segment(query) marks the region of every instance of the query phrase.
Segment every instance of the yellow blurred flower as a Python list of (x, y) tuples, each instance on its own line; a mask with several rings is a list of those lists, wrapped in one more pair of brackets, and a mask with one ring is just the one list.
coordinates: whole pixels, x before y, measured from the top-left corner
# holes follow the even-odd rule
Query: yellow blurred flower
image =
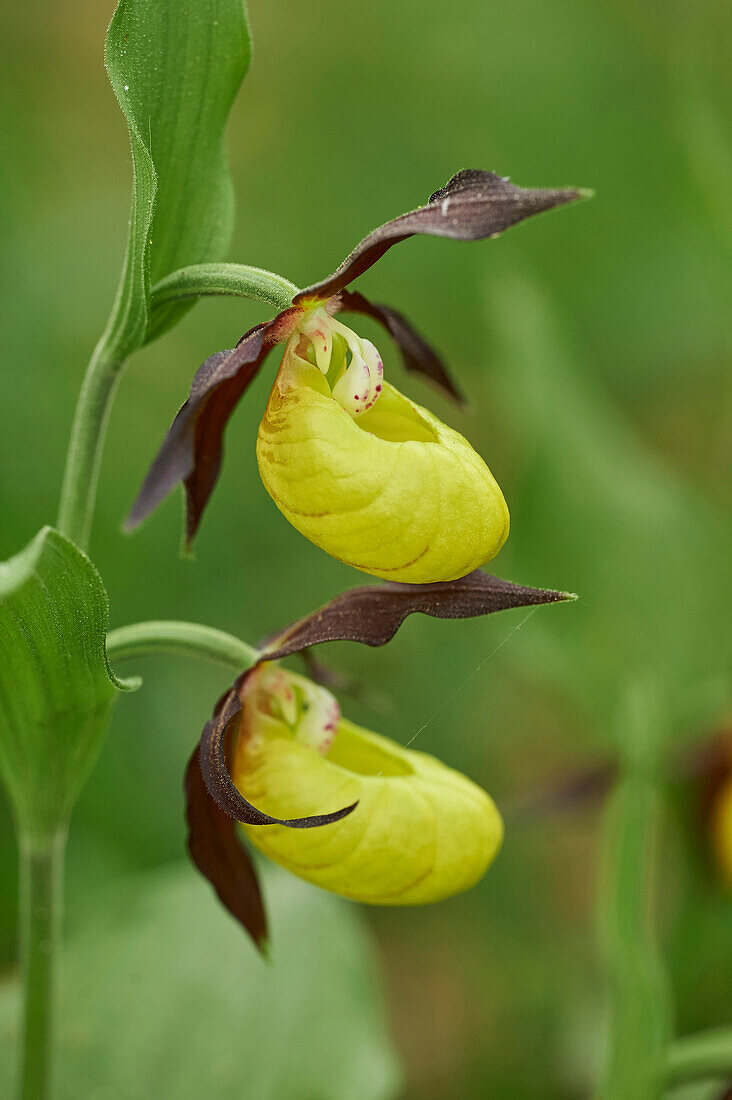
[(722, 882), (728, 889), (732, 890), (732, 733), (726, 728), (710, 741), (701, 755), (700, 775), (702, 780), (701, 793), (703, 814), (714, 866)]
[(318, 886), (359, 901), (386, 906), (435, 902), (473, 886), (496, 856), (503, 837), (503, 822), (491, 798), (469, 779), (425, 753), (410, 750), (342, 718), (336, 700), (321, 686), (267, 663), (246, 678), (241, 689), (241, 726), (233, 758), (232, 777), (242, 796), (273, 817), (290, 818), (334, 810), (356, 801), (359, 805), (346, 817), (316, 829), (294, 829), (278, 825), (244, 825), (249, 840), (271, 859)]
[(727, 887), (732, 889), (732, 773), (722, 788), (718, 791), (711, 815), (711, 822), (712, 840), (716, 864), (722, 879)]

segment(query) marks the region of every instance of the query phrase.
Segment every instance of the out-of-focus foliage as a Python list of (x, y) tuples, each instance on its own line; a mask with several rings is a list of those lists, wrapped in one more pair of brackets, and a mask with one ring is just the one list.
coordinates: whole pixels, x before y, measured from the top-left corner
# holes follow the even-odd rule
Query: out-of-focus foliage
[[(258, 1100), (281, 1096), (335, 1100), (386, 1100), (398, 1094), (398, 1066), (385, 1036), (382, 1012), (373, 1005), (374, 950), (353, 912), (333, 897), (304, 888), (296, 879), (274, 870), (263, 877), (276, 927), (271, 965), (257, 954), (230, 917), (212, 903), (211, 891), (185, 867), (172, 866), (122, 878), (100, 896), (88, 890), (64, 958), (65, 988), (60, 1036), (58, 1098), (100, 1100), (154, 1096), (185, 1100), (208, 1096), (229, 1100), (242, 1096)], [(7, 983), (0, 987), (0, 1093), (12, 1095), (13, 1056), (8, 1053), (17, 1030), (15, 984)]]
[(665, 967), (656, 940), (657, 903), (656, 895), (661, 806), (658, 753), (663, 742), (664, 722), (649, 684), (631, 680), (619, 704), (615, 724), (620, 756), (618, 780), (607, 799), (598, 908), (600, 940), (611, 991), (607, 1048), (596, 1095), (603, 1100), (649, 1100), (662, 1094), (672, 1025), (672, 1010)]
[[(512, 810), (519, 796), (614, 752), (613, 716), (629, 671), (650, 672), (660, 688), (674, 743), (699, 738), (723, 720), (719, 671), (725, 638), (721, 620), (725, 441), (730, 419), (726, 298), (729, 275), (729, 151), (723, 143), (730, 13), (718, 0), (640, 5), (624, 0), (444, 4), (431, 0), (345, 5), (252, 2), (249, 7), (256, 53), (228, 135), (239, 213), (229, 259), (271, 268), (300, 283), (325, 274), (368, 229), (425, 198), (461, 166), (494, 168), (526, 186), (575, 184), (597, 188), (595, 201), (535, 220), (483, 245), (414, 239), (393, 250), (359, 288), (401, 309), (444, 351), (475, 410), (459, 414), (418, 380), (405, 378), (383, 334), (364, 321), (355, 326), (383, 351), (388, 378), (466, 435), (492, 468), (512, 510), (513, 532), (491, 570), (514, 581), (578, 590), (582, 602), (458, 623), (412, 619), (385, 653), (344, 646), (328, 656), (369, 684), (365, 700), (344, 706), (350, 718), (437, 755), (481, 783), (496, 799), (508, 822), (504, 849), (483, 882), (469, 894), (430, 909), (368, 914), (378, 930), (396, 1037), (407, 1062), (410, 1096), (433, 1100), (450, 1095), (540, 1100), (586, 1097), (599, 1064), (606, 1016), (605, 979), (595, 936), (596, 814), (593, 808), (529, 822)], [(107, 315), (125, 242), (130, 163), (125, 130), (102, 68), (100, 50), (111, 4), (10, 6), (2, 15), (5, 40), (14, 44), (5, 68), (2, 197), (5, 370), (0, 371), (2, 438), (0, 558), (12, 556), (54, 512), (66, 434), (84, 364)], [(120, 539), (119, 524), (198, 364), (267, 314), (253, 303), (205, 301), (176, 330), (138, 356), (120, 390), (107, 448), (92, 553), (109, 591), (113, 626), (144, 617), (202, 619), (252, 641), (357, 582), (356, 575), (319, 552), (284, 522), (257, 480), (254, 441), (276, 362), (254, 385), (228, 430), (226, 468), (191, 563), (179, 560), (180, 504), (170, 502), (132, 539)], [(71, 833), (71, 894), (83, 899), (92, 881), (153, 867), (182, 853), (182, 768), (227, 674), (163, 658), (144, 667), (145, 690), (123, 700)], [(678, 782), (666, 828), (667, 865), (661, 879), (661, 945), (671, 973), (678, 1032), (717, 1024), (730, 1017), (731, 907), (709, 869), (692, 789)], [(0, 960), (12, 959), (15, 852), (6, 814), (0, 848)]]
[[(548, 557), (559, 571), (559, 587), (572, 585), (581, 595), (578, 613), (565, 619), (541, 616), (532, 625), (526, 645), (536, 650), (537, 669), (577, 701), (602, 737), (624, 685), (640, 675), (653, 678), (662, 694), (670, 730), (681, 737), (724, 711), (729, 665), (729, 607), (725, 595), (725, 571), (732, 551), (728, 528), (710, 498), (685, 481), (646, 445), (622, 413), (603, 382), (589, 378), (578, 361), (578, 352), (561, 339), (561, 324), (530, 280), (514, 278), (500, 286), (488, 284), (489, 318), (500, 342), (493, 375), (512, 427), (525, 441), (516, 469), (512, 555), (520, 572), (538, 572)], [(521, 538), (522, 528), (537, 533), (535, 538)], [(554, 312), (560, 320), (566, 309), (557, 306)]]

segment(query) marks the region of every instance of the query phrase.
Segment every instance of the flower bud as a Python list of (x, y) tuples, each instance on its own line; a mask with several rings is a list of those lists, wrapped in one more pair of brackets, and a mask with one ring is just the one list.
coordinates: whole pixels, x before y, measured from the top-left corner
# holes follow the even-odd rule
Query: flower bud
[[(264, 666), (248, 678), (242, 689), (242, 720), (232, 768), (233, 780), (243, 796), (268, 814), (285, 819), (334, 810), (358, 801), (352, 813), (336, 822), (309, 831), (275, 825), (244, 826), (250, 840), (269, 858), (318, 886), (358, 901), (384, 905), (418, 904), (437, 901), (469, 888), (481, 877), (499, 850), (504, 826), (494, 803), (480, 787), (425, 753), (408, 749), (339, 717), (335, 737), (328, 740), (327, 729), (339, 707), (324, 689), (280, 669)], [(294, 720), (272, 718), (280, 703), (267, 701), (272, 685), (278, 694), (283, 688), (270, 678), (274, 674), (292, 682), (296, 708)], [(299, 736), (303, 719), (311, 723), (309, 738)], [(313, 732), (318, 726), (326, 733), (321, 737)]]
[[(259, 430), (256, 452), (262, 481), (279, 509), (298, 531), (334, 557), (377, 577), (413, 583), (447, 581), (462, 577), (497, 555), (508, 534), (509, 516), (502, 492), (486, 465), (465, 438), (381, 379), (381, 360), (370, 341), (349, 342), (351, 362), (332, 363), (336, 340), (309, 343), (309, 336), (298, 333), (289, 342)], [(350, 330), (329, 319), (341, 334)]]

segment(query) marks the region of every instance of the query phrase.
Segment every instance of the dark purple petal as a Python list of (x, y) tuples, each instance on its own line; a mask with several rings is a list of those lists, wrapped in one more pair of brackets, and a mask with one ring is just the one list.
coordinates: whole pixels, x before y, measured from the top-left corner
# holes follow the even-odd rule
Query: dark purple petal
[(357, 291), (344, 290), (339, 296), (342, 309), (370, 316), (384, 326), (400, 348), (405, 368), (409, 371), (421, 374), (429, 378), (458, 402), (464, 404), (464, 399), (457, 386), (450, 377), (444, 364), (432, 347), (428, 344), (401, 313), (385, 305), (372, 303)]
[(298, 621), (269, 641), (262, 651), (267, 660), (283, 658), (313, 645), (327, 641), (350, 640), (377, 647), (388, 643), (408, 615), (418, 612), (442, 619), (459, 619), (483, 615), (506, 609), (564, 601), (574, 599), (574, 595), (556, 591), (528, 588), (490, 575), (479, 569), (458, 580), (425, 584), (387, 582), (357, 587), (343, 593), (318, 610)]
[(363, 695), (364, 685), (355, 677), (349, 674), (333, 668), (316, 657), (314, 649), (307, 648), (300, 653), (308, 678), (336, 694), (345, 694), (357, 699)]
[(245, 334), (234, 349), (216, 353), (206, 360), (195, 375), (188, 399), (178, 413), (151, 467), (125, 524), (127, 531), (135, 528), (154, 510), (179, 482), (184, 482), (186, 491), (186, 538), (189, 543), (196, 533), (204, 510), (218, 477), (222, 458), (224, 429), (238, 402), (257, 374), (266, 355), (275, 344), (287, 338), (302, 311), (286, 310), (270, 321), (258, 325)]
[(267, 925), (263, 902), (255, 869), (247, 851), (238, 838), (235, 820), (223, 812), (212, 799), (204, 782), (200, 766), (199, 746), (189, 761), (185, 776), (186, 816), (188, 827), (188, 850), (196, 867), (212, 885), (225, 907), (245, 928), (261, 951), (265, 949), (267, 940)]
[(547, 782), (533, 789), (520, 792), (514, 796), (502, 799), (502, 811), (507, 820), (528, 821), (552, 815), (579, 810), (594, 806), (603, 799), (610, 790), (617, 776), (617, 767), (614, 761), (606, 760)]
[(250, 669), (239, 678), (217, 708), (212, 719), (204, 727), (200, 744), (200, 762), (203, 778), (210, 795), (223, 812), (232, 818), (251, 825), (282, 825), (292, 828), (304, 829), (325, 825), (339, 820), (351, 813), (357, 804), (353, 804), (331, 813), (292, 819), (278, 819), (263, 813), (244, 799), (232, 781), (227, 761), (230, 740), (237, 731), (240, 723), (241, 704), (239, 693), (247, 678), (255, 669)]
[(494, 173), (481, 170), (464, 170), (456, 174), (446, 185), (431, 196), (427, 205), (399, 216), (376, 229), (363, 239), (331, 276), (299, 292), (293, 299), (293, 305), (303, 305), (307, 299), (324, 300), (340, 292), (375, 263), (393, 245), (418, 233), (469, 241), (493, 237), (528, 217), (584, 197), (587, 193), (574, 188), (554, 189), (525, 189)]
[(355, 676), (324, 663), (316, 653), (315, 648), (306, 648), (299, 655), (304, 664), (308, 678), (340, 697), (347, 696), (365, 704), (373, 711), (386, 712), (392, 708), (392, 703), (388, 695), (381, 693), (370, 684), (364, 682)]

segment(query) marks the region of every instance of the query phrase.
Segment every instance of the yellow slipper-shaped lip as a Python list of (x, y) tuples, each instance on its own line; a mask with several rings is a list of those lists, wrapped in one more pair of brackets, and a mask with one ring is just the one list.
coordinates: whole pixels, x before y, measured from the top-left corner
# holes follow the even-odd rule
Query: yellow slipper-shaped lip
[[(333, 738), (333, 708), (327, 701), (333, 697), (303, 677), (277, 670), (278, 678), (286, 677), (303, 710), (289, 716), (280, 702), (253, 709), (243, 697), (242, 723), (231, 774), (240, 793), (265, 813), (283, 820), (328, 812), (357, 801), (356, 809), (341, 820), (306, 831), (275, 825), (243, 826), (250, 840), (269, 858), (318, 886), (358, 901), (383, 905), (415, 905), (441, 900), (475, 885), (497, 854), (503, 835), (503, 823), (493, 800), (476, 784), (428, 754), (403, 748), (395, 742), (340, 718)], [(251, 679), (244, 691), (257, 690)]]
[(490, 470), (464, 437), (386, 382), (376, 403), (355, 419), (333, 397), (325, 375), (289, 345), (285, 354), (258, 433), (257, 456), (262, 482), (282, 513), (302, 534), (331, 555), (367, 573), (387, 579), (416, 583), (444, 581), (460, 578), (494, 557), (505, 541), (510, 524), (506, 502)]

